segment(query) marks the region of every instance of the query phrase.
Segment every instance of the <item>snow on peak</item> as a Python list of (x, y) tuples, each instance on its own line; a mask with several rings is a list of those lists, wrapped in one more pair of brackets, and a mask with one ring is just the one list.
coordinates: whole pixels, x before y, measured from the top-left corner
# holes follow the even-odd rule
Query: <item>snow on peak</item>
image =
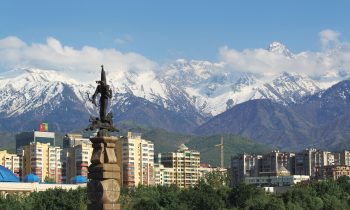
[(308, 77), (297, 74), (285, 72), (282, 72), (278, 77), (258, 88), (256, 93), (253, 98), (258, 99), (264, 98), (265, 99), (271, 99), (275, 101), (283, 104), (296, 103), (304, 96), (313, 94), (321, 90), (319, 84)]
[(182, 64), (184, 65), (188, 64), (188, 61), (186, 59), (180, 58), (181, 59), (177, 59), (175, 62), (178, 64)]
[(217, 65), (212, 63), (208, 61), (194, 60), (188, 61), (184, 59), (177, 59), (176, 62), (165, 67), (164, 74), (162, 75), (165, 79), (170, 81), (174, 83), (175, 84), (183, 86), (191, 86), (195, 84), (197, 84), (211, 77), (214, 69), (217, 68)]
[(65, 73), (52, 70), (47, 70), (32, 68), (25, 68), (21, 69), (17, 69), (7, 72), (4, 73), (0, 78), (0, 80), (2, 80), (3, 85), (10, 82), (11, 83), (15, 85), (25, 86), (27, 82), (28, 83), (34, 82), (35, 83), (61, 82), (69, 84), (76, 84), (77, 82), (69, 77)]
[(292, 53), (289, 50), (286, 46), (279, 42), (273, 41), (275, 42), (272, 42), (269, 46), (267, 50), (270, 52), (277, 54), (279, 54), (283, 55), (287, 57), (293, 57)]

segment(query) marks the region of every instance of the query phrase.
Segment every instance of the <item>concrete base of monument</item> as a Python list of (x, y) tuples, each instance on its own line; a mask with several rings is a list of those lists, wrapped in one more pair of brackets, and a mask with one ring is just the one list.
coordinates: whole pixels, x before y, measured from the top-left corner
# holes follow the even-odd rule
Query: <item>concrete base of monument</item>
[(93, 144), (93, 152), (91, 160), (91, 164), (88, 169), (88, 177), (90, 180), (87, 185), (88, 198), (90, 203), (88, 205), (88, 210), (120, 210), (120, 204), (118, 204), (118, 201), (120, 193), (120, 167), (117, 163), (117, 158), (115, 152), (115, 145), (118, 139), (119, 138), (113, 137), (109, 137), (103, 136), (101, 137), (95, 137), (89, 138)]

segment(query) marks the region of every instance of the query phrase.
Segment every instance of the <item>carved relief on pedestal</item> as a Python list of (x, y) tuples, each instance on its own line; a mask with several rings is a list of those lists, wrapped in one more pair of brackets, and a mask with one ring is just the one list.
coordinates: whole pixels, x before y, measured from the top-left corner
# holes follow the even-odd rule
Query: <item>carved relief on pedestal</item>
[(120, 193), (120, 188), (119, 184), (116, 180), (112, 179), (108, 179), (101, 182), (101, 183), (103, 187), (103, 192), (102, 201), (105, 203), (114, 203), (118, 201)]

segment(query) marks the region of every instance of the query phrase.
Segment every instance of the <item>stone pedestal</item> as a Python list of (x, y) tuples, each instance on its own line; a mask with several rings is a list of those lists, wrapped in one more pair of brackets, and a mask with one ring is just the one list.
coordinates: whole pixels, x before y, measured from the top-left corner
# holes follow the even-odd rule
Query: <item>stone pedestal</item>
[(88, 169), (88, 179), (90, 180), (87, 185), (88, 197), (90, 203), (88, 205), (88, 210), (119, 210), (120, 206), (117, 202), (119, 198), (120, 192), (120, 167), (117, 163), (117, 158), (115, 152), (115, 148), (118, 138), (112, 137), (103, 136), (101, 137), (94, 137), (90, 139), (92, 143), (93, 151), (91, 160), (91, 164)]

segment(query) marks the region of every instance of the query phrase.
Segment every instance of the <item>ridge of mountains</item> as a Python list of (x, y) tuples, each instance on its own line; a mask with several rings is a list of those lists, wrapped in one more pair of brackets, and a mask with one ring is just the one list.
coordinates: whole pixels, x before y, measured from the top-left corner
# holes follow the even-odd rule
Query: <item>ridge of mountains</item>
[[(109, 108), (113, 113), (116, 126), (122, 122), (128, 121), (154, 128), (159, 128), (174, 132), (189, 133), (194, 133), (198, 135), (211, 135), (225, 133), (242, 135), (273, 146), (290, 149), (301, 148), (307, 146), (321, 146), (335, 148), (342, 145), (346, 145), (349, 133), (347, 129), (349, 111), (347, 74), (335, 71), (329, 72), (325, 76), (316, 78), (294, 73), (284, 72), (274, 75), (267, 75), (227, 69), (224, 63), (215, 63), (204, 61), (179, 59), (168, 65), (161, 71), (148, 70), (137, 72), (132, 70), (118, 71), (107, 71), (107, 78), (113, 92)], [(90, 115), (98, 115), (96, 108), (88, 101), (88, 95), (94, 93), (96, 86), (93, 81), (99, 77), (99, 71), (80, 73), (75, 72), (29, 68), (14, 69), (0, 75), (0, 131), (25, 131), (35, 129), (42, 122), (49, 123), (50, 130), (58, 132), (68, 132), (73, 130), (86, 128)], [(296, 57), (285, 46), (277, 42), (273, 42), (266, 51), (292, 59)]]
[(225, 133), (232, 133), (248, 137), (254, 139), (258, 142), (276, 146), (278, 148), (293, 150), (298, 150), (307, 147), (313, 147), (330, 150), (344, 149), (349, 148), (350, 142), (350, 80), (344, 80), (323, 91), (317, 93), (303, 98), (301, 102), (288, 105), (284, 105), (268, 100), (252, 100), (238, 105), (225, 112), (214, 117), (207, 122), (196, 128), (195, 133), (203, 135), (209, 135)]
[[(110, 83), (113, 93), (109, 109), (113, 112), (115, 121), (132, 120), (139, 124), (162, 128), (172, 131), (190, 132), (217, 113), (221, 113), (240, 103), (254, 99), (269, 99), (285, 105), (299, 102), (303, 97), (317, 92), (321, 90), (317, 84), (309, 78), (284, 72), (269, 83), (263, 83), (257, 80), (254, 75), (242, 74), (233, 84), (228, 76), (210, 76), (203, 81), (191, 75), (181, 75), (182, 81), (174, 75), (170, 72), (165, 75), (148, 75), (126, 72), (123, 82), (110, 75)], [(85, 126), (90, 115), (97, 115), (96, 110), (88, 100), (88, 93), (93, 93), (95, 86), (90, 83), (80, 83), (71, 79), (67, 76), (60, 72), (36, 69), (17, 70), (14, 77), (0, 78), (0, 130), (32, 130), (33, 126), (43, 121), (48, 121), (53, 129), (59, 131), (67, 131)], [(179, 70), (178, 74), (185, 73)], [(192, 77), (192, 81), (186, 79)]]

